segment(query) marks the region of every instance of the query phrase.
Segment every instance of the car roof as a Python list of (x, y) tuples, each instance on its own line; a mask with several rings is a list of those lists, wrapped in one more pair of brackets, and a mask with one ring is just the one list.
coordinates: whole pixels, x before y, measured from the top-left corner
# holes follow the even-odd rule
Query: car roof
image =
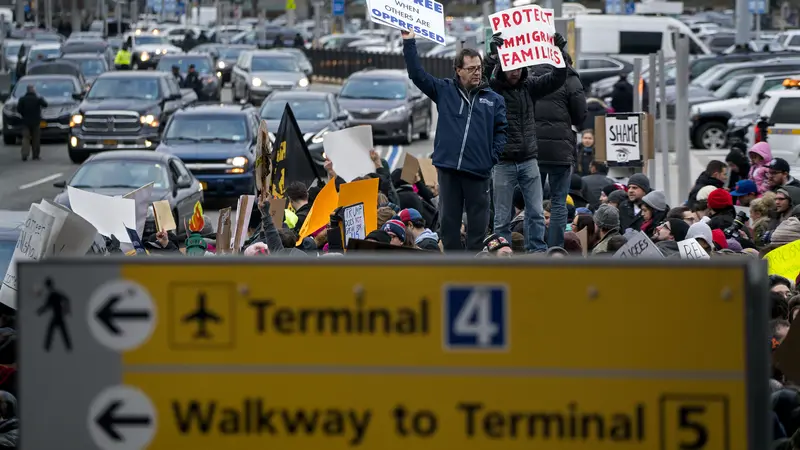
[(175, 112), (175, 114), (186, 115), (200, 114), (205, 115), (211, 114), (230, 115), (246, 114), (247, 112), (252, 110), (252, 107), (243, 107), (243, 105), (233, 104), (207, 103), (209, 104), (200, 104), (186, 107)]
[(90, 53), (70, 53), (62, 55), (61, 59), (99, 59), (104, 60), (105, 56), (100, 53)]
[(254, 56), (279, 56), (291, 58), (294, 58), (294, 56), (288, 52), (270, 49), (270, 50), (255, 49), (250, 51)]
[(55, 79), (62, 79), (77, 80), (76, 76), (65, 74), (37, 74), (33, 75), (26, 75), (19, 80), (27, 80), (27, 81), (31, 80), (36, 81), (36, 80)]
[(171, 159), (171, 155), (157, 152), (142, 150), (117, 150), (112, 152), (103, 152), (92, 155), (87, 161), (117, 161), (121, 160), (128, 161), (145, 161), (157, 163), (158, 162), (165, 163)]
[(160, 77), (171, 76), (170, 72), (156, 71), (111, 71), (103, 73), (98, 77), (102, 78), (137, 78)]
[(55, 42), (37, 42), (31, 46), (31, 49), (49, 49), (53, 48), (60, 49), (62, 45), (61, 43)]
[(276, 91), (269, 96), (269, 99), (327, 99), (333, 96), (333, 94), (329, 92), (311, 91), (307, 91), (292, 90), (288, 91)]
[(167, 54), (162, 56), (160, 61), (168, 60), (172, 60), (188, 58), (202, 58), (209, 59), (212, 57), (205, 53), (201, 53), (189, 53)]
[(407, 78), (407, 73), (405, 70), (393, 69), (365, 69), (351, 74), (350, 78)]

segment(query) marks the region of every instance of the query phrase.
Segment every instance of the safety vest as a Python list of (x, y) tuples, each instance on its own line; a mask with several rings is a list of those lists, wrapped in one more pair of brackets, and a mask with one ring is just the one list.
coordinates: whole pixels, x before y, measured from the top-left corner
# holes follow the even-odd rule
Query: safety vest
[(120, 49), (116, 55), (114, 61), (115, 65), (125, 66), (131, 64), (131, 52), (127, 50)]

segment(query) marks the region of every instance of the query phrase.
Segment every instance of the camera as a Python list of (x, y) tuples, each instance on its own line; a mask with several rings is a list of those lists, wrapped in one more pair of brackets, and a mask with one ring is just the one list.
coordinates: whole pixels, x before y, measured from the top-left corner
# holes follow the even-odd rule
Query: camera
[(726, 238), (738, 238), (739, 232), (750, 219), (744, 211), (740, 211), (736, 216), (733, 224), (724, 230), (724, 234)]

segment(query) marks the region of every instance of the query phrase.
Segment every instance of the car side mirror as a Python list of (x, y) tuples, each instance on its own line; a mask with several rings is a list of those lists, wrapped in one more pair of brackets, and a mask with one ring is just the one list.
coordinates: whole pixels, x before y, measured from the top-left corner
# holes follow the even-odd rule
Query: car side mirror
[(175, 185), (179, 188), (187, 188), (191, 187), (192, 182), (190, 181), (192, 180), (185, 176), (180, 176), (177, 180)]
[(76, 100), (82, 100), (84, 97), (84, 93), (73, 93), (72, 96), (73, 99)]
[(66, 188), (66, 181), (60, 181), (53, 183), (53, 187), (58, 188)]
[(413, 94), (410, 98), (415, 101), (422, 99), (422, 95), (420, 94)]
[(710, 90), (713, 91), (717, 90), (718, 89), (722, 86), (722, 83), (718, 81), (714, 81), (710, 86)]
[(181, 94), (173, 94), (168, 97), (168, 100), (182, 100), (182, 98), (183, 98)]
[(345, 112), (340, 112), (336, 118), (337, 121), (347, 121), (349, 118), (349, 114)]

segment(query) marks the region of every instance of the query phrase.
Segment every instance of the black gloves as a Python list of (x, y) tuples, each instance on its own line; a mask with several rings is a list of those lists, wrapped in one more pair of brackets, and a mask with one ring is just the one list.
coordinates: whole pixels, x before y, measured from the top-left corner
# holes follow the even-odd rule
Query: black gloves
[(499, 31), (498, 33), (493, 34), (490, 43), (490, 56), (496, 57), (498, 48), (502, 47), (504, 42), (501, 36)]
[(567, 40), (559, 33), (555, 33), (554, 36), (554, 42), (557, 47), (563, 51), (564, 51), (565, 48), (567, 44)]

